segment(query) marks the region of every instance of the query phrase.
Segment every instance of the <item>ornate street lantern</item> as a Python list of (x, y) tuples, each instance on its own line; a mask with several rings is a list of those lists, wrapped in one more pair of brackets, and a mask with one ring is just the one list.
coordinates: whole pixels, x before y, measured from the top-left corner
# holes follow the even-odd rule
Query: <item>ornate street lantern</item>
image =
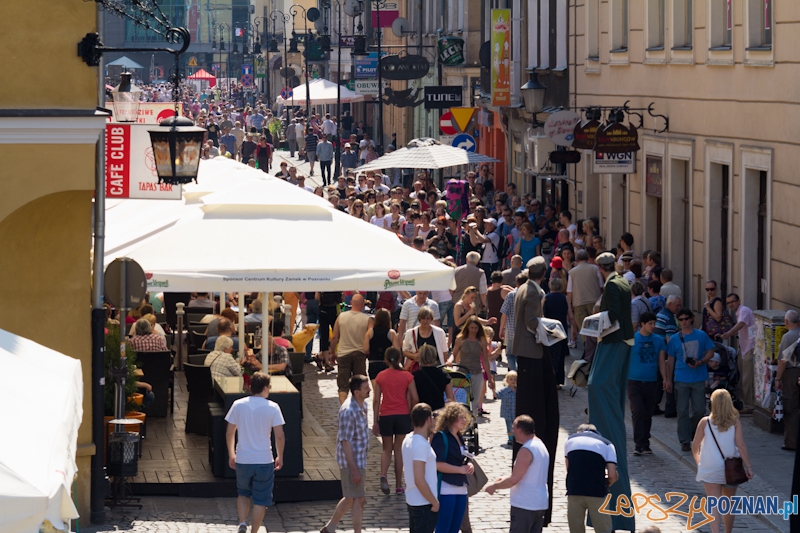
[(203, 141), (206, 130), (193, 125), (192, 121), (187, 118), (178, 116), (176, 111), (176, 116), (163, 120), (158, 128), (150, 131), (149, 130), (159, 183), (176, 184), (183, 184), (195, 181), (197, 177)]
[(132, 74), (129, 72), (123, 72), (121, 76), (120, 84), (111, 91), (116, 121), (128, 123), (137, 121), (140, 104), (141, 91), (136, 85), (131, 83)]
[(544, 106), (544, 101), (547, 88), (538, 79), (538, 75), (534, 69), (529, 69), (529, 80), (520, 88), (523, 96), (525, 108), (527, 112), (533, 114), (540, 113)]

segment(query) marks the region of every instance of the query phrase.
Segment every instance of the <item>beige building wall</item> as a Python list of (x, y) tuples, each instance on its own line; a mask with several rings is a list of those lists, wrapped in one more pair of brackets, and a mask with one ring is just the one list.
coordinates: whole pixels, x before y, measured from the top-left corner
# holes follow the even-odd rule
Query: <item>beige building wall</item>
[[(655, 113), (669, 117), (669, 130), (659, 134), (665, 123), (645, 113), (635, 175), (592, 175), (589, 151), (571, 173), (578, 186), (573, 200), (578, 219), (598, 215), (607, 246), (616, 246), (622, 231), (633, 233), (636, 250), (659, 249), (684, 290), (684, 300), (697, 310), (705, 300), (704, 282), (727, 278), (727, 290), (738, 292), (749, 307), (781, 309), (800, 306), (799, 270), (793, 252), (800, 244), (800, 215), (795, 207), (799, 182), (794, 169), (800, 150), (794, 127), (800, 117), (800, 96), (794, 91), (800, 72), (793, 54), (800, 39), (800, 2), (772, 1), (771, 46), (764, 46), (759, 19), (764, 0), (732, 0), (731, 48), (723, 48), (725, 2), (712, 0), (570, 0), (570, 98), (579, 107), (594, 105), (645, 108), (652, 102)], [(661, 201), (645, 192), (647, 158), (661, 158), (663, 183)], [(625, 3), (628, 7), (628, 50), (621, 47)], [(663, 3), (663, 39), (659, 30), (660, 7)], [(691, 14), (691, 24), (687, 25), (687, 9)], [(764, 259), (759, 276), (759, 257)], [(759, 215), (766, 222), (759, 228)]]

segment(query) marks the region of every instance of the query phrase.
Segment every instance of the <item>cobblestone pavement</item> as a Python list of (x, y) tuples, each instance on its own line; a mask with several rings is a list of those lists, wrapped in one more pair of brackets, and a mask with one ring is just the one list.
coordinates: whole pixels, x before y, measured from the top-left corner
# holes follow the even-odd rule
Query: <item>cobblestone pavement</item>
[[(181, 531), (202, 532), (235, 531), (237, 522), (234, 498), (202, 499), (152, 497), (143, 499), (144, 510), (110, 513), (108, 525), (80, 529), (91, 533), (120, 530), (139, 532), (168, 532)], [(652, 443), (653, 455), (638, 457), (632, 455), (633, 446), (630, 425), (628, 431), (628, 452), (632, 491), (636, 493), (664, 495), (668, 491), (684, 492), (690, 497), (703, 495), (702, 485), (695, 481), (695, 473), (687, 461), (678, 459), (679, 454), (657, 439)], [(379, 489), (380, 441), (372, 437), (367, 482), (368, 499), (364, 520), (364, 531), (393, 532), (407, 530), (407, 512), (403, 495), (384, 496)], [(562, 533), (569, 532), (566, 515), (565, 472), (563, 449), (565, 438), (586, 420), (587, 395), (585, 389), (580, 389), (573, 398), (565, 388), (559, 395), (561, 418), (559, 453), (556, 462), (553, 521), (546, 530)], [(266, 527), (268, 531), (297, 533), (318, 532), (333, 511), (336, 501), (279, 504), (267, 512)], [(511, 449), (506, 445), (505, 426), (499, 415), (500, 402), (488, 401), (484, 407), (490, 412), (489, 421), (480, 425), (480, 441), (485, 450), (478, 458), (490, 479), (508, 474), (511, 463)], [(335, 380), (335, 374), (314, 376), (310, 366), (306, 366), (307, 378), (304, 397), (305, 405), (328, 433), (335, 436), (338, 405)], [(470, 513), (473, 530), (483, 532), (506, 532), (509, 526), (509, 501), (506, 489), (493, 496), (481, 493), (470, 500)], [(658, 525), (663, 533), (677, 533), (686, 530), (686, 517), (673, 515), (665, 520), (652, 522), (647, 519), (648, 509), (652, 518), (664, 517), (664, 513), (651, 508), (640, 510), (636, 518), (637, 531), (648, 525)], [(788, 524), (777, 529), (761, 519), (741, 516), (736, 518), (735, 529), (754, 532), (788, 531)], [(674, 420), (665, 421), (659, 417), (657, 426), (674, 431)], [(347, 516), (337, 531), (352, 531), (352, 526)], [(505, 372), (501, 366), (498, 386)], [(390, 468), (389, 481), (394, 484), (393, 474)], [(704, 525), (699, 531), (709, 531), (710, 527)], [(685, 512), (689, 503), (679, 509)]]

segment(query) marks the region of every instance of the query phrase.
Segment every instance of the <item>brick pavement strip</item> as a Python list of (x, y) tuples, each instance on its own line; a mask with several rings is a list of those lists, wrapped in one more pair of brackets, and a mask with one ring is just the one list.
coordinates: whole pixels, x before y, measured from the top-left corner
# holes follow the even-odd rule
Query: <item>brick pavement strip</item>
[[(235, 531), (237, 522), (234, 498), (200, 499), (161, 497), (143, 498), (144, 509), (140, 511), (111, 512), (107, 525), (80, 529), (89, 533), (122, 530), (137, 532), (162, 532), (183, 531), (202, 532)], [(690, 496), (703, 496), (703, 486), (695, 480), (695, 472), (656, 439), (652, 444), (654, 455), (637, 457), (629, 453), (633, 450), (631, 428), (628, 424), (629, 465), (632, 489), (636, 493), (664, 495), (668, 491), (684, 492)], [(383, 496), (379, 489), (380, 441), (372, 436), (367, 479), (368, 502), (365, 510), (364, 531), (398, 532), (407, 530), (408, 524), (405, 502), (402, 495)], [(561, 417), (561, 425), (555, 474), (553, 521), (545, 531), (564, 533), (569, 531), (566, 515), (567, 503), (565, 492), (566, 474), (563, 457), (563, 448), (566, 437), (588, 418), (585, 413), (587, 402), (585, 388), (571, 398), (565, 389), (559, 396)], [(267, 530), (277, 532), (316, 533), (331, 515), (336, 501), (279, 504), (268, 511), (265, 521)], [(500, 401), (488, 401), (485, 407), (490, 412), (489, 421), (480, 425), (481, 442), (486, 449), (478, 458), (490, 481), (508, 473), (511, 465), (511, 449), (506, 445), (505, 426), (499, 415)], [(338, 405), (334, 373), (327, 376), (309, 373), (306, 380), (305, 408), (311, 410), (325, 431), (335, 436)], [(504, 490), (493, 496), (482, 492), (470, 500), (470, 513), (473, 530), (489, 533), (509, 531), (509, 491)], [(686, 517), (673, 515), (663, 521), (648, 521), (646, 508), (636, 515), (637, 531), (648, 525), (657, 525), (663, 533), (678, 533), (686, 530)], [(734, 528), (757, 532), (777, 530), (755, 517), (738, 516)], [(347, 515), (339, 526), (338, 531), (353, 531)], [(664, 515), (651, 507), (651, 517), (657, 518)], [(393, 474), (390, 468), (389, 481), (393, 485)], [(686, 512), (687, 502), (679, 510)], [(709, 531), (706, 525), (700, 531)]]

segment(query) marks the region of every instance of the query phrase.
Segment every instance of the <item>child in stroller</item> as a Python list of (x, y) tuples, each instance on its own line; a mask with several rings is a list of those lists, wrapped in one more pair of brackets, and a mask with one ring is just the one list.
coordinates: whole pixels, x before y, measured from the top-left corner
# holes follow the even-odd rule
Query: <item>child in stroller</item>
[(736, 392), (739, 380), (738, 361), (738, 354), (736, 350), (719, 342), (714, 342), (714, 354), (708, 365), (711, 383), (707, 388), (707, 395), (709, 398), (714, 391), (720, 389), (724, 389), (728, 391), (732, 398), (734, 406), (738, 409), (742, 409), (743, 403), (736, 397)]

